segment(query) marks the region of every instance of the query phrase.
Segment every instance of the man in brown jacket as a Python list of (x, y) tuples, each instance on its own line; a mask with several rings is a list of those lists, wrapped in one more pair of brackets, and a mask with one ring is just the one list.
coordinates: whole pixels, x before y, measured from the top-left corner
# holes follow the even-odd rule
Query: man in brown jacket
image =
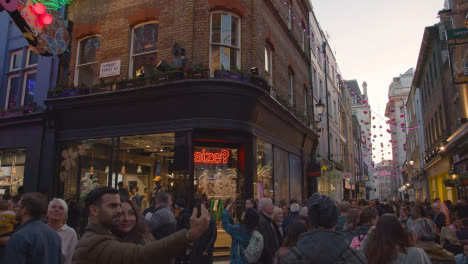
[(197, 218), (197, 209), (195, 209), (190, 220), (190, 231), (182, 230), (171, 235), (163, 239), (149, 243), (145, 245), (139, 245), (128, 243), (121, 243), (111, 232), (113, 226), (117, 221), (121, 212), (119, 192), (111, 187), (102, 187), (95, 189), (89, 193), (86, 199), (86, 206), (89, 213), (89, 224), (77, 245), (76, 250), (73, 256), (73, 264), (85, 264), (136, 263), (140, 264), (147, 263), (159, 263), (170, 259), (184, 252), (192, 246), (192, 242), (201, 236), (208, 227), (210, 219), (209, 214), (205, 207), (201, 207), (201, 216)]

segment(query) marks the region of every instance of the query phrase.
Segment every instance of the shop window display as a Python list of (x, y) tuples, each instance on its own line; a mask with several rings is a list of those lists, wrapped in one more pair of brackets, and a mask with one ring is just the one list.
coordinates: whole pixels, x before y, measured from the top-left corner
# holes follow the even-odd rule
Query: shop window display
[(0, 194), (2, 195), (8, 192), (13, 195), (17, 192), (18, 188), (23, 185), (24, 171), (26, 159), (26, 149), (4, 149), (0, 151)]
[(257, 173), (254, 182), (254, 199), (260, 199), (264, 197), (269, 198), (274, 198), (273, 183), (273, 148), (271, 144), (264, 141), (260, 139), (257, 139)]
[(301, 180), (302, 182), (301, 171), (301, 161), (299, 157), (293, 154), (289, 154), (289, 165), (290, 163), (289, 172), (290, 178), (289, 187), (289, 191), (292, 199), (298, 200), (299, 204), (302, 200), (302, 187)]
[(288, 201), (290, 200), (289, 189), (289, 158), (288, 152), (285, 151), (279, 148), (275, 147), (274, 152), (274, 170), (275, 184), (274, 182), (275, 190), (275, 200), (278, 201), (284, 200)]

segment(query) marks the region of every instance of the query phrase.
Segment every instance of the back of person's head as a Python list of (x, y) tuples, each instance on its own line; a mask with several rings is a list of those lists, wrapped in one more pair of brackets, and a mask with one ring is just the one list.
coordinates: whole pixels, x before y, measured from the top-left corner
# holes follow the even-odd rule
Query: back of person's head
[(172, 196), (168, 193), (164, 192), (161, 192), (156, 195), (156, 201), (161, 204), (168, 204), (169, 202), (169, 198)]
[(282, 245), (282, 247), (289, 248), (296, 246), (296, 244), (300, 235), (304, 233), (309, 232), (311, 231), (311, 227), (309, 221), (307, 217), (299, 216), (289, 227), (286, 236)]
[(296, 203), (294, 203), (290, 205), (290, 212), (293, 213), (300, 212), (300, 205)]
[(358, 224), (360, 220), (360, 211), (357, 209), (353, 209), (349, 210), (347, 215), (346, 218), (346, 222), (344, 226), (344, 230), (346, 231), (355, 230), (358, 226)]
[(302, 216), (307, 217), (308, 215), (308, 208), (306, 207), (302, 207), (300, 210), (300, 211), (299, 215)]
[(336, 202), (328, 196), (316, 193), (311, 196), (307, 202), (308, 211), (308, 215), (311, 226), (315, 228), (322, 227), (326, 229), (330, 229), (334, 228), (337, 224), (338, 220), (338, 210)]
[(461, 244), (454, 231), (447, 227), (442, 227), (440, 234), (440, 239), (441, 245), (443, 245), (447, 242), (448, 242), (453, 245), (461, 245)]
[(366, 254), (369, 264), (391, 263), (392, 260), (397, 249), (404, 251), (412, 245), (408, 234), (395, 215), (389, 214), (385, 214), (380, 217), (376, 227), (374, 235), (371, 240)]
[(359, 226), (368, 226), (372, 225), (373, 220), (377, 218), (378, 216), (378, 212), (375, 208), (371, 208), (367, 206), (361, 210), (361, 211), (359, 219)]
[(258, 207), (259, 212), (263, 212), (266, 206), (267, 206), (272, 203), (272, 200), (269, 198), (262, 198), (259, 200)]
[(421, 207), (417, 206), (414, 206), (411, 210), (411, 215), (413, 220), (416, 220), (422, 217), (422, 214)]
[(41, 215), (45, 213), (47, 205), (47, 201), (46, 197), (42, 194), (38, 192), (32, 192), (30, 193), (26, 193), (22, 195), (21, 203), (21, 207), (26, 209), (27, 213), (31, 218), (36, 219), (40, 219)]
[(0, 199), (0, 211), (7, 211), (8, 209), (8, 201), (4, 199)]
[(436, 229), (434, 224), (431, 220), (424, 218), (422, 218), (412, 222), (411, 229), (412, 232), (415, 237), (415, 239), (419, 240), (423, 242), (433, 242), (437, 235)]
[(462, 220), (462, 224), (464, 228), (468, 228), (468, 218), (463, 218)]
[(364, 200), (365, 199), (360, 199), (358, 202), (358, 206), (363, 207), (368, 206), (368, 201)]
[(350, 209), (351, 208), (350, 203), (346, 201), (342, 201), (339, 206), (339, 212), (342, 213), (347, 213)]
[(117, 194), (118, 196), (119, 192), (115, 189), (111, 187), (106, 186), (102, 187), (96, 188), (87, 194), (85, 201), (85, 207), (89, 210), (90, 205), (99, 205), (101, 201), (102, 196), (106, 195), (107, 194)]
[(243, 224), (249, 231), (250, 232), (251, 232), (257, 228), (259, 221), (259, 214), (256, 210), (252, 208), (248, 208), (245, 213)]

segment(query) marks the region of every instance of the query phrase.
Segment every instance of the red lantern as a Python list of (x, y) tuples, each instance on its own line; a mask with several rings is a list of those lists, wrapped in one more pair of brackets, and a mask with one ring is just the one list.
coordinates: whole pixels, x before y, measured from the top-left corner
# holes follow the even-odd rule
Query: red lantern
[(405, 126), (405, 123), (403, 123), (399, 124), (403, 127)]
[(364, 99), (362, 102), (365, 104), (366, 102), (367, 104), (367, 100)]
[(46, 25), (48, 25), (52, 23), (53, 19), (51, 15), (46, 13), (46, 14), (41, 15), (41, 19), (43, 24)]
[(373, 124), (373, 128), (376, 128), (375, 124), (374, 126)]
[(404, 116), (404, 114), (401, 114), (400, 117), (403, 118)]
[(368, 125), (369, 123), (370, 122), (365, 122), (365, 125)]
[(369, 151), (370, 151), (370, 148), (366, 149)]
[(360, 120), (362, 124), (364, 121), (364, 120)]
[(375, 117), (374, 116), (371, 118), (375, 120)]
[(33, 10), (36, 14), (40, 15), (45, 14), (46, 10), (46, 7), (41, 3), (37, 3), (33, 6)]
[(389, 100), (391, 103), (395, 101), (394, 100), (393, 98)]
[(392, 121), (395, 121), (397, 119), (395, 118), (391, 118)]
[(369, 112), (366, 110), (364, 110), (364, 114), (367, 114)]

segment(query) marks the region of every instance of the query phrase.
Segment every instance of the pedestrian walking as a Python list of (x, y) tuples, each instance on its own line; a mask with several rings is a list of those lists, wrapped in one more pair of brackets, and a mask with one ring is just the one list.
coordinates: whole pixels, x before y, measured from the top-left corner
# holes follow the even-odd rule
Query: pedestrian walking
[(284, 255), (292, 248), (296, 246), (298, 238), (301, 234), (306, 233), (311, 231), (311, 227), (307, 217), (300, 216), (296, 220), (290, 227), (288, 233), (285, 237), (284, 241), (279, 249), (275, 255), (274, 264), (284, 264)]
[(45, 196), (40, 193), (24, 193), (19, 203), (19, 207), (16, 213), (17, 219), (20, 224), (20, 229), (15, 232), (8, 241), (5, 251), (4, 263), (37, 264), (62, 264), (61, 240), (56, 231), (41, 221), (41, 215), (46, 211), (47, 203)]
[(345, 224), (343, 233), (350, 244), (355, 236), (358, 234), (359, 224), (358, 226), (360, 219), (360, 211), (357, 209), (350, 209), (348, 213), (346, 219), (346, 224)]
[(409, 233), (411, 232), (411, 228), (412, 218), (409, 214), (409, 209), (406, 207), (401, 207), (400, 210), (400, 221), (404, 227), (407, 231)]
[(248, 262), (243, 253), (243, 252), (249, 245), (253, 232), (257, 229), (259, 221), (259, 214), (255, 209), (251, 208), (247, 209), (245, 213), (245, 217), (243, 221), (240, 225), (232, 224), (229, 214), (229, 212), (234, 204), (235, 204), (235, 200), (228, 205), (222, 214), (222, 224), (223, 228), (232, 238), (232, 244), (230, 258), (230, 264), (247, 264)]
[(89, 213), (89, 223), (83, 235), (78, 242), (73, 259), (73, 264), (96, 264), (129, 263), (148, 264), (156, 262), (161, 263), (168, 261), (172, 258), (190, 248), (193, 242), (204, 233), (208, 227), (209, 221), (209, 214), (205, 207), (201, 208), (201, 216), (196, 218), (197, 210), (195, 210), (191, 218), (191, 228), (189, 231), (183, 230), (157, 241), (153, 241), (144, 245), (138, 245), (131, 243), (122, 242), (115, 236), (111, 232), (116, 222), (122, 212), (120, 199), (118, 191), (110, 187), (101, 187), (93, 190), (86, 196), (86, 208)]
[(274, 228), (274, 223), (271, 217), (274, 207), (271, 199), (267, 198), (262, 198), (259, 202), (259, 210), (260, 214), (259, 219), (258, 230), (264, 239), (264, 245), (262, 254), (259, 263), (268, 264), (273, 264), (273, 259), (275, 254), (279, 248), (280, 244)]
[(118, 182), (118, 187), (119, 193), (121, 200), (130, 200), (130, 194), (128, 188), (125, 186), (124, 186), (123, 182)]
[[(190, 256), (190, 264), (209, 264), (213, 263), (213, 258), (214, 244), (217, 238), (217, 228), (215, 219), (210, 215), (210, 221), (208, 229), (196, 240), (194, 242), (193, 249), (189, 250)], [(191, 208), (197, 208), (197, 209), (201, 207), (203, 202), (201, 197), (194, 197), (194, 206)]]
[(461, 243), (457, 237), (455, 232), (454, 231), (447, 227), (443, 227), (440, 234), (440, 243), (442, 247), (451, 253), (455, 255), (457, 255), (463, 253), (463, 247)]
[(165, 192), (161, 192), (156, 195), (154, 203), (155, 209), (153, 213), (150, 213), (145, 216), (145, 221), (154, 237), (157, 240), (161, 239), (170, 235), (176, 231), (176, 221), (174, 216), (169, 207), (172, 206), (172, 199), (171, 195)]
[(446, 215), (442, 212), (442, 208), (440, 203), (434, 203), (432, 206), (433, 213), (434, 215), (433, 222), (436, 224), (438, 232), (440, 233), (440, 230), (445, 226), (446, 222)]
[(351, 208), (350, 203), (346, 201), (342, 201), (339, 207), (339, 215), (340, 213), (338, 220), (337, 231), (344, 231), (344, 227), (346, 223), (346, 217), (348, 213)]
[(455, 216), (453, 216), (451, 221), (452, 223), (449, 227), (451, 230), (455, 232), (461, 229), (462, 225), (462, 221), (459, 217)]
[(414, 246), (406, 230), (401, 224), (396, 216), (391, 214), (385, 214), (380, 217), (376, 226), (370, 229), (364, 242), (360, 250), (366, 255), (369, 264), (431, 264), (431, 261), (423, 250)]
[(135, 244), (140, 245), (144, 245), (151, 242), (155, 240), (150, 231), (148, 227), (147, 227), (138, 211), (138, 210), (134, 201), (125, 200), (121, 202), (121, 208), (122, 212), (119, 216), (118, 225), (114, 228), (112, 233), (116, 236), (120, 238), (122, 242)]
[(132, 196), (131, 200), (135, 202), (136, 203), (136, 207), (139, 211), (140, 210), (142, 199), (143, 197), (137, 192), (139, 192), (139, 188), (140, 187), (136, 186), (134, 187), (133, 187), (131, 191), (132, 191)]
[(423, 249), (432, 262), (434, 264), (451, 263), (455, 263), (454, 255), (446, 250), (440, 245), (435, 243), (435, 239), (437, 235), (436, 225), (431, 220), (424, 218), (421, 219), (417, 220), (412, 223), (412, 235), (415, 242), (416, 246)]
[(296, 220), (299, 215), (300, 211), (300, 206), (296, 203), (294, 203), (290, 205), (290, 212), (283, 220), (283, 232), (286, 234), (290, 225)]
[(76, 231), (72, 228), (65, 224), (66, 215), (68, 214), (68, 207), (65, 201), (61, 199), (55, 198), (50, 201), (48, 206), (47, 215), (48, 225), (57, 232), (61, 240), (61, 251), (63, 259), (63, 264), (71, 264), (73, 255), (78, 241)]
[(67, 202), (68, 209), (67, 218), (67, 225), (72, 228), (78, 233), (78, 229), (80, 220), (80, 216), (81, 210), (79, 205), (76, 200), (76, 196), (70, 196)]
[(346, 239), (344, 234), (334, 230), (338, 221), (338, 209), (334, 200), (327, 196), (315, 193), (309, 199), (307, 203), (309, 214), (309, 220), (314, 231), (302, 234), (297, 242), (296, 246), (290, 249), (285, 255), (283, 260), (285, 264), (294, 263), (310, 263), (332, 264), (350, 263), (348, 264), (359, 263), (367, 263), (365, 256), (361, 253), (353, 248), (349, 247), (349, 243)]
[(357, 232), (356, 231), (357, 235), (351, 240), (350, 246), (359, 251), (366, 237), (368, 232), (371, 227), (376, 225), (379, 219), (378, 212), (375, 208), (365, 207), (361, 210), (361, 211), (359, 219), (359, 225), (358, 223), (359, 228)]
[(275, 230), (277, 238), (278, 238), (280, 246), (283, 242), (283, 240), (285, 233), (284, 235), (282, 227), (283, 217), (283, 212), (281, 208), (279, 207), (274, 207), (272, 218), (274, 225)]

